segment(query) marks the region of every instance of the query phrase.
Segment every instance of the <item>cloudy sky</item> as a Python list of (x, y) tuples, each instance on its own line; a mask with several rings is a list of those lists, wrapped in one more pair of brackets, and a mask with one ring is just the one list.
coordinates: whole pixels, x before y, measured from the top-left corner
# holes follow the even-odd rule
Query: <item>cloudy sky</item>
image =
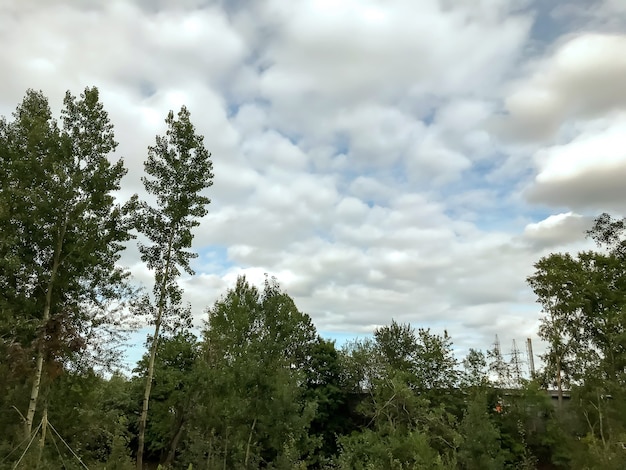
[[(605, 211), (618, 215), (626, 214), (626, 4), (623, 0), (420, 0), (175, 0), (110, 1), (0, 0), (0, 115), (10, 115), (28, 88), (42, 89), (58, 111), (66, 89), (78, 95), (85, 86), (97, 86), (117, 132), (118, 150), (129, 169), (123, 196), (138, 192), (146, 148), (163, 129), (166, 112), (186, 104), (213, 157), (215, 179), (209, 194), (213, 202), (195, 237), (197, 275), (183, 283), (199, 323), (205, 309), (242, 274), (259, 283), (265, 272), (275, 276), (325, 336), (339, 339), (364, 335), (393, 319), (440, 332), (447, 328), (460, 352), (469, 347), (488, 349), (498, 333), (505, 350), (515, 339), (535, 338), (540, 310), (525, 282), (539, 257), (554, 251), (575, 251), (592, 246), (583, 236), (594, 216)], [(129, 250), (124, 259), (139, 280), (149, 284), (150, 274), (140, 264), (135, 250)]]

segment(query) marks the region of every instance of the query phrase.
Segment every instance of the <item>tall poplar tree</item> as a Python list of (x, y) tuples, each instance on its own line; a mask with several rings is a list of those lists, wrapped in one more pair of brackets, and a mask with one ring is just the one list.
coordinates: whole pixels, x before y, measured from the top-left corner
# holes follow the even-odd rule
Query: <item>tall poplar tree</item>
[(120, 180), (126, 172), (121, 159), (111, 163), (108, 157), (117, 145), (109, 118), (100, 101), (97, 88), (86, 88), (79, 99), (66, 92), (60, 124), (52, 117), (47, 98), (40, 92), (29, 90), (13, 115), (13, 121), (0, 120), (0, 222), (2, 229), (0, 240), (0, 309), (3, 318), (0, 335), (3, 342), (23, 351), (22, 358), (33, 359), (34, 363), (29, 403), (25, 418), (25, 432), (30, 434), (40, 398), (41, 384), (70, 357), (85, 349), (85, 332), (98, 314), (106, 310), (109, 302), (120, 299), (125, 292), (126, 274), (116, 264), (124, 242), (130, 238), (124, 207), (116, 206), (112, 192), (120, 189)]
[(150, 341), (150, 349), (146, 381), (139, 424), (137, 459), (137, 469), (143, 468), (144, 441), (157, 347), (162, 328), (170, 325), (184, 315), (184, 310), (181, 306), (182, 290), (177, 282), (182, 270), (190, 274), (194, 274), (189, 261), (198, 255), (189, 251), (193, 238), (192, 229), (199, 225), (199, 219), (208, 213), (206, 207), (211, 200), (202, 195), (202, 191), (212, 185), (212, 165), (210, 153), (205, 149), (202, 136), (197, 134), (190, 120), (190, 112), (183, 106), (176, 117), (171, 110), (165, 121), (168, 127), (165, 136), (157, 136), (155, 145), (148, 148), (148, 157), (144, 164), (146, 176), (141, 178), (147, 193), (156, 198), (156, 205), (152, 206), (145, 202), (138, 204), (137, 229), (149, 240), (149, 244), (139, 243), (141, 258), (154, 273), (153, 297), (145, 299), (143, 305), (152, 318), (155, 329)]

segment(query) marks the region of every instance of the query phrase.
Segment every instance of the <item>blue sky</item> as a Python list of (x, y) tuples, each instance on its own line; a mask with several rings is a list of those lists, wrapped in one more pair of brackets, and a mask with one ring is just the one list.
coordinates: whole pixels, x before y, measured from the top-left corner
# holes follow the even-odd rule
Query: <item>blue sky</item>
[[(440, 332), (447, 329), (459, 350), (490, 347), (497, 333), (503, 346), (535, 336), (541, 312), (525, 282), (538, 258), (554, 251), (576, 251), (592, 246), (583, 236), (594, 216), (606, 211), (623, 216), (626, 202), (626, 3), (621, 0), (572, 1), (478, 0), (472, 2), (395, 0), (118, 1), (25, 1), (5, 5), (0, 16), (0, 65), (5, 72), (0, 93), (0, 114), (9, 115), (29, 87), (44, 90), (57, 112), (67, 88), (77, 95), (85, 86), (98, 85), (120, 142), (115, 158), (123, 156), (129, 171), (119, 198), (141, 191), (142, 162), (168, 111), (186, 104), (213, 157), (215, 178), (209, 211), (195, 234), (196, 276), (181, 280), (198, 326), (204, 318), (204, 311), (242, 275), (259, 284), (266, 273), (274, 276), (325, 336), (342, 340), (370, 333), (393, 319)], [(151, 274), (139, 261), (137, 251), (131, 246), (122, 259), (138, 283), (150, 286)], [(133, 335), (135, 353), (144, 341)]]

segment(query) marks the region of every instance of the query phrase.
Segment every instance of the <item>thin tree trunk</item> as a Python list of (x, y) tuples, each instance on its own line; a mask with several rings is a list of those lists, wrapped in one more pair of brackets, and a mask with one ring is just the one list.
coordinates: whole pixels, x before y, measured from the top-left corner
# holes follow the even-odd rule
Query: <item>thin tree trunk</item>
[(39, 447), (37, 461), (37, 468), (39, 467), (45, 443), (48, 420), (47, 417), (48, 410), (47, 403), (44, 408), (41, 429), (41, 437), (39, 443)]
[(557, 360), (557, 383), (558, 401), (558, 405), (560, 408), (562, 407), (563, 397), (562, 383), (561, 376), (562, 371), (561, 370), (561, 359), (560, 356)]
[(155, 323), (155, 330), (150, 350), (150, 355), (145, 388), (142, 405), (142, 412), (140, 417), (138, 439), (137, 462), (137, 470), (143, 470), (143, 455), (145, 443), (145, 434), (152, 383), (154, 371), (154, 367), (159, 336), (160, 329), (165, 302), (167, 281), (169, 274), (174, 233), (174, 226), (168, 243), (168, 249), (166, 259), (166, 264), (160, 289), (159, 295), (157, 315)]
[(256, 418), (254, 418), (250, 431), (246, 449), (244, 465), (244, 468), (248, 469), (249, 454), (251, 445), (252, 437), (256, 423)]
[(183, 418), (179, 420), (177, 429), (175, 434), (170, 444), (169, 448), (168, 453), (164, 462), (163, 463), (164, 467), (168, 468), (174, 460), (175, 455), (178, 444), (183, 433), (185, 420)]
[[(30, 435), (32, 428), (34, 417), (36, 411), (42, 376), (44, 357), (44, 345), (42, 340), (38, 347), (35, 375), (31, 391), (29, 405), (26, 417), (25, 426), (25, 434)], [(59, 233), (59, 237), (53, 259), (53, 264), (48, 283), (47, 288), (42, 321), (42, 325), (46, 325), (50, 317), (51, 306), (52, 302), (52, 294), (54, 282), (59, 268), (62, 248), (67, 225), (67, 217)]]
[[(25, 433), (28, 437), (31, 434), (33, 421), (36, 410), (38, 396), (39, 394), (41, 380), (43, 368), (43, 354), (42, 347), (40, 344), (37, 355), (36, 364), (35, 376), (31, 390), (29, 405), (25, 422)], [(48, 319), (44, 316), (44, 321)]]
[(226, 470), (227, 459), (228, 439), (228, 426), (226, 429), (225, 442), (224, 451), (223, 470)]
[(209, 440), (208, 452), (207, 459), (207, 470), (209, 470), (211, 469), (211, 465), (213, 445), (213, 438), (212, 436)]
[(605, 450), (607, 447), (605, 438), (604, 434), (603, 423), (603, 416), (601, 406), (602, 406), (600, 394), (599, 393), (597, 394), (598, 398), (598, 403), (597, 407), (593, 402), (591, 402), (592, 406), (596, 409), (598, 413), (599, 425), (599, 431), (603, 446)]
[(154, 370), (154, 366), (156, 354), (157, 343), (159, 335), (161, 315), (160, 310), (155, 325), (155, 331), (150, 351), (150, 356), (145, 390), (142, 405), (142, 411), (139, 424), (139, 426), (137, 460), (137, 470), (143, 470), (143, 454), (144, 448), (145, 432), (147, 421), (148, 408)]

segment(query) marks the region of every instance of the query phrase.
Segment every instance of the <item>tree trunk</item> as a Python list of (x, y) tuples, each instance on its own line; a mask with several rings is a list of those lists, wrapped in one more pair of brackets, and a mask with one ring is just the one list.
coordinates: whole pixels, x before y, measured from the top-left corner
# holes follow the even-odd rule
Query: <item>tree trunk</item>
[(164, 462), (163, 461), (163, 466), (167, 468), (171, 465), (174, 460), (175, 455), (178, 444), (183, 433), (185, 420), (182, 418), (178, 420), (176, 432), (173, 438), (170, 443), (168, 453)]
[(561, 373), (562, 375), (561, 366), (561, 360), (560, 356), (557, 360), (557, 378), (556, 376), (557, 382), (558, 402), (558, 406), (562, 408), (563, 397), (562, 382)]
[(247, 470), (248, 466), (250, 450), (252, 439), (253, 434), (256, 423), (256, 418), (254, 418), (250, 431), (247, 443), (245, 457), (244, 466)]
[(143, 470), (143, 455), (145, 435), (145, 431), (147, 422), (147, 418), (154, 368), (156, 353), (157, 343), (159, 335), (160, 325), (160, 315), (159, 313), (155, 326), (155, 331), (151, 347), (148, 371), (142, 405), (142, 411), (139, 424), (139, 426), (137, 460), (137, 470)]
[(140, 417), (138, 439), (137, 462), (137, 470), (143, 470), (143, 455), (145, 443), (145, 434), (149, 404), (158, 342), (161, 323), (165, 303), (167, 280), (169, 275), (171, 255), (174, 233), (174, 226), (168, 243), (168, 249), (166, 258), (166, 262), (159, 294), (158, 309), (155, 324), (155, 330), (150, 351), (150, 355), (145, 388), (142, 405), (142, 412)]
[(36, 410), (37, 402), (40, 388), (43, 366), (43, 354), (42, 347), (40, 344), (37, 355), (36, 364), (35, 376), (31, 390), (30, 400), (25, 422), (25, 433), (28, 437), (31, 434), (33, 421)]
[(224, 451), (223, 470), (226, 470), (227, 466), (227, 462), (228, 438), (228, 426), (226, 430), (225, 440)]
[[(29, 405), (26, 417), (25, 426), (25, 432), (28, 437), (31, 434), (34, 417), (36, 411), (42, 376), (44, 357), (44, 347), (43, 338), (38, 346), (35, 375), (31, 391)], [(46, 325), (50, 317), (51, 306), (52, 302), (52, 294), (54, 282), (59, 268), (62, 248), (67, 225), (67, 217), (60, 232), (53, 259), (53, 264), (48, 283), (47, 288), (44, 308), (42, 321), (42, 325)]]
[(41, 437), (39, 443), (38, 455), (37, 460), (37, 468), (39, 467), (45, 443), (47, 428), (48, 421), (47, 420), (47, 414), (48, 408), (46, 403), (44, 408), (41, 429)]

